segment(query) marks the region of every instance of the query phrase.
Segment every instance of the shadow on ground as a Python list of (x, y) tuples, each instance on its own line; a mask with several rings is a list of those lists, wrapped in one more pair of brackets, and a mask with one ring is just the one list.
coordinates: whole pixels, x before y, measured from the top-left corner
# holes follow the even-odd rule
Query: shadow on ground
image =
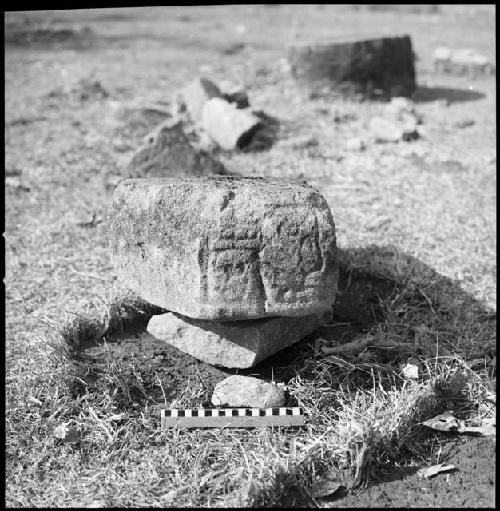
[[(436, 333), (439, 337), (439, 355), (459, 354), (465, 358), (494, 358), (496, 354), (495, 340), (496, 314), (466, 293), (454, 282), (413, 257), (400, 253), (389, 247), (373, 247), (340, 249), (340, 268), (339, 291), (334, 309), (333, 320), (299, 342), (267, 359), (254, 367), (245, 370), (218, 368), (200, 361), (156, 339), (146, 332), (147, 320), (156, 312), (151, 312), (135, 324), (128, 324), (122, 333), (105, 335), (105, 340), (97, 345), (82, 344), (82, 348), (78, 354), (78, 376), (75, 380), (73, 392), (76, 397), (89, 390), (85, 385), (97, 391), (103, 386), (114, 385), (118, 387), (113, 398), (118, 409), (130, 411), (131, 406), (171, 404), (174, 399), (179, 407), (210, 406), (211, 391), (217, 383), (230, 374), (252, 375), (266, 380), (286, 383), (299, 374), (305, 378), (324, 355), (317, 348), (318, 340), (335, 347), (364, 337), (368, 334), (389, 335), (415, 349), (415, 353), (431, 357), (436, 355)], [(401, 362), (397, 359), (385, 360), (381, 357), (380, 362), (388, 364)], [(293, 399), (289, 399), (287, 406), (294, 405)], [(461, 343), (455, 342), (459, 336)]]
[[(427, 356), (459, 354), (466, 358), (495, 357), (494, 333), (496, 324), (496, 314), (462, 290), (460, 286), (412, 256), (398, 253), (391, 247), (373, 247), (339, 250), (340, 260), (339, 290), (334, 307), (334, 318), (328, 325), (324, 325), (302, 341), (249, 369), (239, 372), (277, 381), (286, 381), (300, 371), (300, 364), (318, 355), (313, 344), (319, 338), (334, 346), (357, 340), (371, 333), (389, 334), (416, 348), (416, 353)], [(476, 345), (471, 343), (465, 333), (476, 332)], [(461, 334), (462, 344), (455, 344), (455, 334)], [(440, 347), (436, 346), (436, 334), (440, 334)], [(477, 336), (482, 333), (483, 340)]]
[(445, 100), (451, 103), (464, 102), (478, 100), (484, 98), (485, 94), (481, 92), (463, 89), (440, 87), (430, 87), (420, 86), (413, 95), (413, 100), (418, 103), (429, 102), (440, 100)]

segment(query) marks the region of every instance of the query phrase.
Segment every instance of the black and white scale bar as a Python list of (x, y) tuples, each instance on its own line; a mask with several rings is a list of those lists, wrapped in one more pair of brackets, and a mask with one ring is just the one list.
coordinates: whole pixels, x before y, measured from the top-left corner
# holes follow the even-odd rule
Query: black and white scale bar
[(175, 427), (192, 428), (217, 427), (248, 427), (271, 426), (300, 426), (304, 425), (304, 416), (302, 411), (299, 407), (281, 408), (231, 408), (209, 409), (202, 408), (194, 409), (174, 409), (170, 410), (164, 409), (161, 410), (161, 425), (162, 429)]

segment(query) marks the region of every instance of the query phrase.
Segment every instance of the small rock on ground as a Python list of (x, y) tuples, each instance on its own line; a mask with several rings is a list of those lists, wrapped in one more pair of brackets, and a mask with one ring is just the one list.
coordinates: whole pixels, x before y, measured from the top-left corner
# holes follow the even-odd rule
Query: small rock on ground
[(262, 408), (279, 407), (284, 405), (285, 399), (284, 392), (274, 384), (263, 381), (253, 377), (234, 375), (225, 379), (216, 385), (212, 397), (212, 403), (216, 406), (245, 407)]
[(419, 138), (419, 133), (415, 126), (415, 122), (408, 123), (389, 120), (378, 116), (371, 118), (369, 125), (369, 128), (371, 135), (375, 142), (381, 143), (396, 142), (401, 140), (406, 141), (411, 141)]

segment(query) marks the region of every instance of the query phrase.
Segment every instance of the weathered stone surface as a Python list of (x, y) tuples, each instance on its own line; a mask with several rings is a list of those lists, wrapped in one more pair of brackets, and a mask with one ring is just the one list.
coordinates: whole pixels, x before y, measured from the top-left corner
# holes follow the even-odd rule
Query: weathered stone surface
[(285, 402), (285, 396), (283, 391), (275, 385), (253, 377), (236, 375), (232, 375), (222, 381), (215, 386), (211, 401), (214, 406), (242, 407), (263, 408), (282, 407)]
[(110, 253), (119, 277), (143, 298), (151, 303), (193, 318), (213, 320), (235, 320), (277, 316), (301, 316), (321, 312), (331, 307), (336, 296), (338, 274), (335, 229), (330, 209), (322, 195), (310, 186), (263, 178), (213, 176), (198, 178), (132, 179), (122, 181), (115, 190), (110, 222)]
[(202, 111), (202, 125), (210, 137), (214, 139), (223, 149), (227, 150), (242, 149), (249, 144), (253, 136), (262, 125), (260, 119), (254, 115), (247, 109), (241, 109), (221, 98), (213, 98), (204, 104)]
[(202, 111), (206, 102), (213, 98), (220, 98), (228, 102), (233, 104), (240, 109), (249, 107), (249, 101), (247, 93), (241, 88), (231, 82), (223, 81), (219, 86), (209, 79), (200, 77), (193, 80), (175, 93), (172, 104), (174, 118), (185, 118), (186, 116), (195, 123), (200, 123), (202, 118)]
[(236, 84), (227, 80), (223, 80), (220, 84), (221, 93), (223, 98), (230, 103), (234, 103), (237, 108), (248, 108), (250, 104), (247, 92), (245, 91), (243, 87)]
[(329, 321), (332, 316), (331, 310), (323, 313), (294, 318), (277, 317), (253, 320), (226, 322), (220, 322), (193, 319), (173, 313), (166, 313), (154, 316), (150, 319), (147, 329), (150, 334), (191, 355), (198, 359), (211, 364), (232, 368), (246, 368), (254, 366), (262, 360), (291, 345), (313, 332), (321, 325)]
[(184, 131), (182, 121), (173, 122), (169, 120), (147, 138), (148, 143), (134, 154), (129, 164), (129, 175), (136, 177), (198, 176), (227, 173), (223, 164), (214, 158), (208, 153), (193, 146)]
[(454, 74), (465, 74), (475, 76), (480, 74), (485, 75), (491, 75), (495, 73), (495, 65), (488, 60), (486, 56), (472, 49), (452, 49), (445, 47), (437, 47), (433, 53), (433, 63), (435, 71)]
[(288, 56), (292, 74), (297, 81), (315, 93), (335, 91), (345, 94), (360, 93), (371, 96), (379, 90), (384, 95), (411, 95), (416, 87), (413, 51), (410, 36), (401, 36), (370, 38), (341, 38), (334, 40), (294, 45), (290, 47)]

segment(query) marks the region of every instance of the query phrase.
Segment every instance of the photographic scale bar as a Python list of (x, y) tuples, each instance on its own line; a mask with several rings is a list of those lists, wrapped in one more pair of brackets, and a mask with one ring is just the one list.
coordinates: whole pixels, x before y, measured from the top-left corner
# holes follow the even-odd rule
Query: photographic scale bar
[(181, 428), (236, 427), (287, 426), (304, 426), (304, 415), (300, 407), (281, 407), (279, 408), (230, 408), (208, 409), (201, 408), (193, 409), (174, 409), (170, 410), (164, 409), (161, 410), (161, 429), (177, 427)]

